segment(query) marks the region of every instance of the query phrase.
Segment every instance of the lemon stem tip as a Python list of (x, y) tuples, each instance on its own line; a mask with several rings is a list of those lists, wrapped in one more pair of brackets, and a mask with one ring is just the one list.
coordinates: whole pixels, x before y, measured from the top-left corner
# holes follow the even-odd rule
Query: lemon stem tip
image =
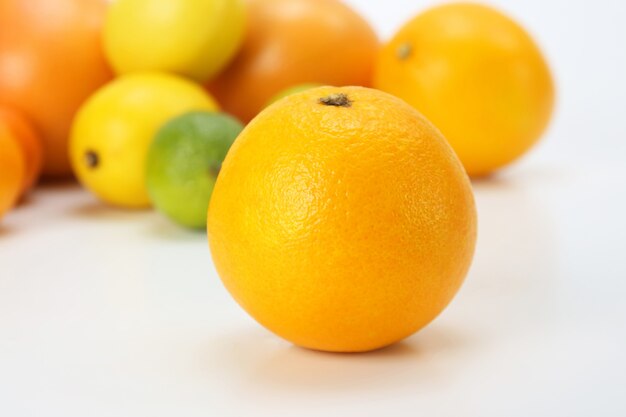
[(89, 150), (85, 152), (84, 156), (84, 160), (87, 167), (93, 169), (98, 167), (99, 163), (99, 158), (98, 154), (94, 151), (93, 150)]

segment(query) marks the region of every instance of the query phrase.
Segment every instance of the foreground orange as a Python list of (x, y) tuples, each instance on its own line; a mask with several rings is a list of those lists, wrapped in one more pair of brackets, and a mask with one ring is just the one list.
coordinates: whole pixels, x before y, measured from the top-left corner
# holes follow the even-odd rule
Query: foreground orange
[(486, 175), (510, 163), (528, 151), (538, 140), (549, 122), (553, 109), (554, 89), (550, 71), (538, 47), (527, 33), (517, 23), (494, 9), (476, 4), (462, 3), (435, 7), (418, 16), (405, 25), (383, 49), (379, 57), (374, 85), (405, 100), (417, 108), (439, 128), (452, 145), (471, 176)]
[(451, 300), (462, 283), (472, 259), (476, 235), (476, 215), (470, 183), (458, 159), (438, 130), (408, 104), (384, 92), (358, 87), (322, 87), (289, 96), (267, 108), (245, 128), (227, 155), (213, 192), (208, 215), (208, 235), (215, 266), (226, 287), (245, 310), (267, 328), (295, 344), (312, 349), (341, 352), (358, 352), (381, 348), (409, 336), (433, 320)]
[(71, 122), (78, 108), (88, 96), (112, 76), (105, 61), (100, 42), (100, 32), (107, 4), (107, 0), (1, 0), (0, 8), (0, 103), (20, 110), (33, 122), (41, 134), (44, 148), (44, 162), (43, 173), (48, 176), (68, 176), (71, 172), (68, 155), (68, 139)]
[(23, 115), (16, 111), (9, 108), (0, 107), (0, 125), (5, 125), (19, 144), (21, 148), (25, 163), (25, 172), (22, 189), (22, 193), (26, 192), (35, 185), (41, 172), (43, 160), (43, 146), (39, 135), (31, 124)]
[(14, 206), (22, 191), (23, 182), (25, 173), (25, 165), (21, 148), (19, 144), (5, 125), (0, 124), (0, 220), (6, 212)]
[(304, 83), (315, 83), (325, 85), (370, 85), (379, 44), (376, 34), (365, 20), (339, 0), (248, 0), (248, 29), (242, 48), (234, 60), (219, 77), (210, 84), (209, 88), (225, 111), (233, 114), (245, 122), (249, 121), (260, 111), (274, 95), (289, 87)]

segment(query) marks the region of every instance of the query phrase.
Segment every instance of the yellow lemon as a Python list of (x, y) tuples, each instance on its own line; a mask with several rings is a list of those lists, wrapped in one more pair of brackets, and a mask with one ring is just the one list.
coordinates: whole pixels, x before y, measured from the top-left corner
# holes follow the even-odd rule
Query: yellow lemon
[(104, 43), (106, 54), (117, 73), (154, 70), (171, 72), (201, 81), (207, 80), (218, 72), (229, 62), (242, 42), (245, 28), (245, 8), (242, 0), (117, 0), (111, 6), (106, 18), (104, 32)]
[(158, 129), (170, 119), (192, 110), (217, 110), (218, 106), (205, 90), (191, 81), (172, 75), (161, 73), (137, 73), (121, 77), (100, 89), (80, 109), (73, 124), (70, 141), (70, 155), (74, 171), (80, 181), (100, 198), (111, 204), (129, 208), (142, 208), (150, 205), (145, 185), (145, 161), (150, 143)]

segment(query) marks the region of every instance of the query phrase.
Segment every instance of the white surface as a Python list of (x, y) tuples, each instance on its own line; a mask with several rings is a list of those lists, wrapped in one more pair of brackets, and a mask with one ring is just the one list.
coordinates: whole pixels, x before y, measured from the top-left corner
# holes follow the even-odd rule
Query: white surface
[[(532, 28), (550, 57), (559, 82), (560, 105), (556, 120), (544, 143), (522, 162), (493, 180), (475, 183), (480, 220), (480, 234), (475, 263), (459, 296), (436, 322), (407, 341), (385, 350), (363, 355), (321, 354), (294, 348), (260, 328), (231, 300), (214, 272), (204, 235), (182, 231), (152, 212), (124, 212), (104, 207), (75, 186), (47, 186), (38, 191), (27, 204), (7, 216), (0, 227), (0, 415), (9, 417), (272, 416), (533, 416), (626, 416), (625, 379), (626, 264), (624, 257), (626, 230), (626, 189), (624, 108), (626, 67), (622, 2), (508, 1), (498, 2)], [(383, 35), (417, 9), (414, 1), (372, 2), (351, 0), (376, 21)]]

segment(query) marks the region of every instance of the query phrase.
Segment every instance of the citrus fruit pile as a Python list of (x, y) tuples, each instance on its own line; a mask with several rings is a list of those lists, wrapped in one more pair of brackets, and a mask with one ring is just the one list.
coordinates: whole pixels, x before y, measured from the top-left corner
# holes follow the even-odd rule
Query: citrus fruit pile
[(114, 0), (4, 0), (0, 6), (0, 216), (9, 211), (42, 175), (51, 179), (73, 176), (104, 203), (127, 209), (155, 208), (181, 227), (206, 229), (215, 266), (227, 289), (245, 310), (265, 327), (297, 345), (325, 351), (354, 352), (381, 348), (411, 335), (434, 319), (456, 295), (470, 266), (476, 241), (477, 219), (469, 177), (488, 176), (519, 158), (537, 142), (550, 121), (555, 92), (549, 69), (536, 43), (520, 25), (497, 9), (473, 3), (454, 3), (431, 8), (410, 19), (389, 41), (381, 43), (369, 22), (340, 0)]

